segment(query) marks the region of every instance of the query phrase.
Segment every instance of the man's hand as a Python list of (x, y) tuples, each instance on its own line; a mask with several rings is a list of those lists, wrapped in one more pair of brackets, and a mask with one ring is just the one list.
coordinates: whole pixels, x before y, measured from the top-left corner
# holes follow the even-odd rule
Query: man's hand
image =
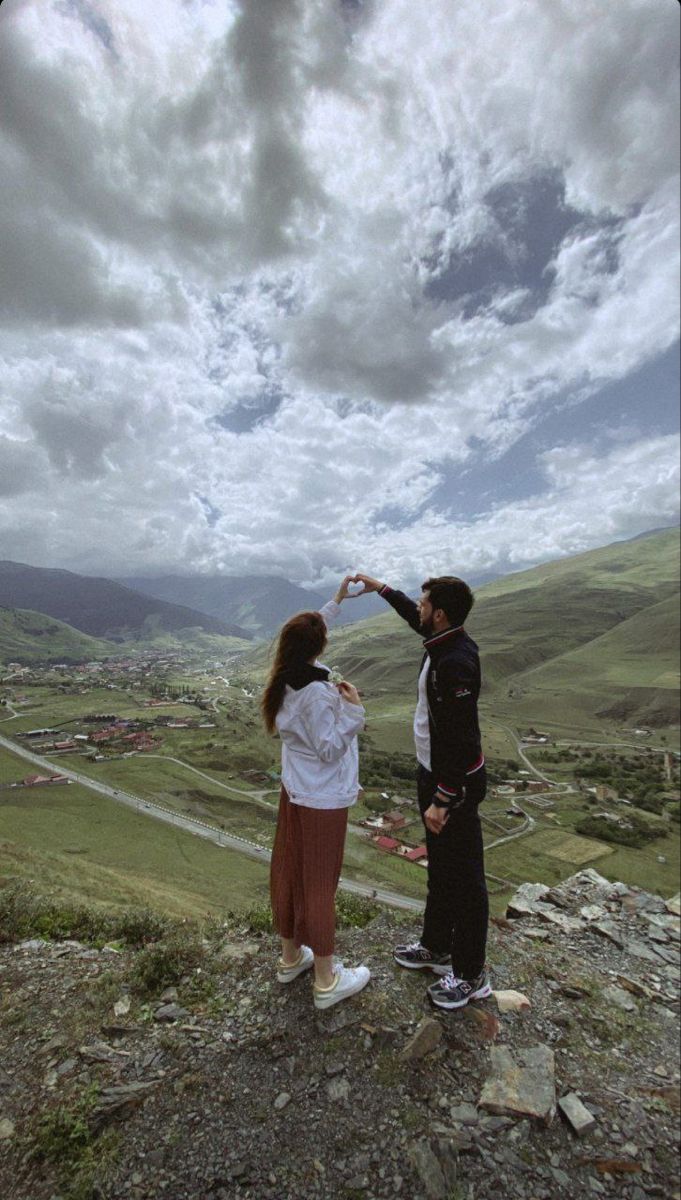
[(428, 830), (432, 833), (436, 835), (441, 833), (449, 818), (449, 812), (447, 808), (431, 804), (424, 814), (424, 821)]
[(381, 590), (385, 585), (385, 584), (372, 577), (359, 573), (352, 577), (351, 578), (352, 582), (361, 583), (364, 585), (364, 593), (369, 593)]

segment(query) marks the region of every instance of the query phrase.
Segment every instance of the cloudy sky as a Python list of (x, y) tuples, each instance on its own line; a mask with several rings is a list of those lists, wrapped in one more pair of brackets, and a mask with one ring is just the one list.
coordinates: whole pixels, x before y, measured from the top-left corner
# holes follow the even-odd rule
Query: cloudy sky
[(3, 0), (0, 14), (0, 557), (91, 573), (276, 573), (314, 585), (350, 566), (407, 583), (441, 569), (480, 577), (600, 545), (678, 520), (678, 7), (668, 0), (313, 0)]

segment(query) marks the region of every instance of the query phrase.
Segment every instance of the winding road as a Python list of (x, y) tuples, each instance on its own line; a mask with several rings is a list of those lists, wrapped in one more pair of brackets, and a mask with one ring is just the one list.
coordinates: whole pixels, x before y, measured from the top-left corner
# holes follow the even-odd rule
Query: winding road
[[(247, 839), (235, 836), (197, 819), (183, 815), (130, 793), (113, 787), (60, 765), (59, 772), (73, 781), (118, 803), (123, 804), (141, 814), (159, 820), (210, 841), (219, 846), (234, 850), (262, 863), (269, 863), (271, 856), (270, 850)], [(366, 898), (376, 900), (392, 907), (415, 912), (423, 912), (424, 902), (383, 888), (341, 878), (339, 887), (346, 892)], [(55, 773), (55, 762), (35, 754), (0, 735), (0, 746), (46, 772)], [(253, 799), (252, 793), (243, 791), (243, 795)]]

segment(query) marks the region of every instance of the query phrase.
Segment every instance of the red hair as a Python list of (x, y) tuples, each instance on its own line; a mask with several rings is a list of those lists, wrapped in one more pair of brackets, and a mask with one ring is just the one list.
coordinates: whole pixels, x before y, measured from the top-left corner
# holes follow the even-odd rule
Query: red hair
[(274, 661), (261, 703), (262, 712), (266, 728), (272, 735), (276, 730), (275, 719), (283, 701), (286, 684), (286, 675), (292, 669), (318, 656), (323, 650), (327, 641), (327, 628), (323, 618), (319, 612), (302, 612), (290, 619), (283, 627), (279, 635)]

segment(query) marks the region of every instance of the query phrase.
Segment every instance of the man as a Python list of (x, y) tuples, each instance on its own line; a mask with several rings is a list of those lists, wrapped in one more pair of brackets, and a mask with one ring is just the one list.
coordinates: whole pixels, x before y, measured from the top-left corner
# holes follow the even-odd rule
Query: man
[(418, 680), (418, 699), (414, 721), (414, 734), (418, 766), (418, 801), (425, 828), (428, 857), (428, 889), (422, 936), (417, 943), (395, 947), (394, 958), (405, 969), (430, 970), (443, 977), (428, 988), (429, 998), (438, 1008), (455, 1009), (492, 994), (485, 968), (485, 958), (489, 909), (484, 867), (482, 833), (478, 807), (486, 794), (486, 774), (481, 745), (477, 707), (481, 681), (478, 648), (463, 627), (474, 601), (468, 584), (450, 575), (426, 580), (419, 603), (369, 576), (358, 574), (355, 578), (367, 592), (378, 592), (423, 639), (425, 651)]

